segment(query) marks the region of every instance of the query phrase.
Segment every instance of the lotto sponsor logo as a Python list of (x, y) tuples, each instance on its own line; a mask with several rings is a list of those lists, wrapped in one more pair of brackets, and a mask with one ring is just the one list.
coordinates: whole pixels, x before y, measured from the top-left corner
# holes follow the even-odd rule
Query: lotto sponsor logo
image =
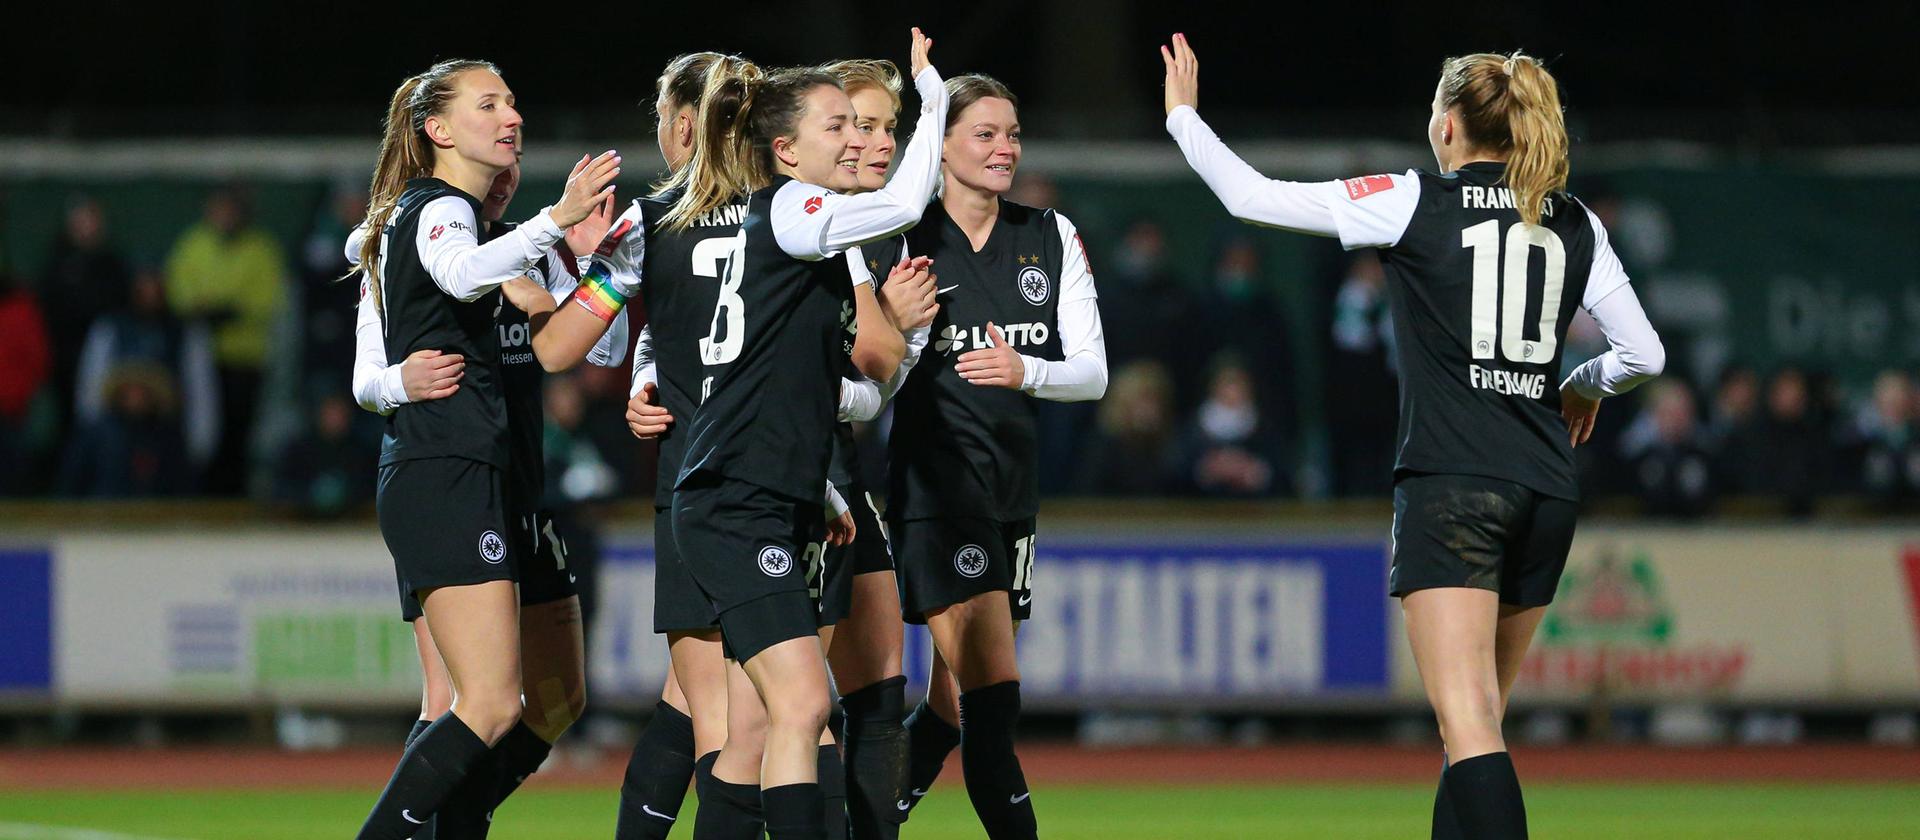
[(1493, 391), (1499, 394), (1525, 396), (1532, 399), (1541, 399), (1546, 389), (1546, 374), (1527, 374), (1501, 370), (1488, 370), (1476, 365), (1470, 365), (1469, 380), (1472, 387)]
[(1346, 188), (1350, 200), (1357, 200), (1394, 188), (1394, 183), (1391, 177), (1387, 175), (1374, 175), (1348, 179), (1343, 182)]
[[(968, 327), (950, 324), (943, 328), (933, 343), (933, 349), (939, 353), (957, 353), (980, 349), (988, 349), (993, 346), (990, 334), (985, 325)], [(1047, 324), (1038, 322), (995, 325), (1000, 330), (1007, 344), (1012, 347), (1035, 346), (1045, 343), (1051, 336), (1051, 329)]]

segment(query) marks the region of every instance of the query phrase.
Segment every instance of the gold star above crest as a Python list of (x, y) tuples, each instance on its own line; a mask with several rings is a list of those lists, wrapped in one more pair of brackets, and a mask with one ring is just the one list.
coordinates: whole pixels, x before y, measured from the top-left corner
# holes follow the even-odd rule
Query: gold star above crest
[(1031, 264), (1037, 266), (1041, 260), (1040, 256), (1036, 254), (1031, 256), (1030, 259)]
[(873, 271), (877, 271), (879, 267), (879, 264), (877, 260), (869, 260), (869, 268)]
[(1018, 261), (1023, 266), (1027, 264), (1027, 257), (1024, 255), (1020, 255), (1016, 257)]

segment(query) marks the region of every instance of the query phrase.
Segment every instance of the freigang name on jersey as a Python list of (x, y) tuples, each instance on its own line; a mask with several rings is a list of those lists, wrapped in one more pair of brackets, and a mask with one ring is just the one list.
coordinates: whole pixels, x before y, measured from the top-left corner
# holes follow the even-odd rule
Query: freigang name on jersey
[[(1461, 185), (1460, 191), (1463, 209), (1515, 209), (1515, 200), (1511, 190), (1506, 187), (1486, 187), (1471, 185)], [(1552, 198), (1545, 198), (1543, 202), (1543, 215), (1550, 216), (1555, 212)]]
[[(938, 352), (963, 352), (980, 349), (988, 349), (993, 346), (989, 332), (984, 325), (965, 327), (957, 325), (949, 325), (940, 332), (934, 343), (934, 349)], [(1049, 339), (1051, 332), (1049, 325), (1042, 322), (1032, 322), (1001, 325), (995, 325), (1001, 332), (1007, 344), (1014, 347), (1038, 345), (1044, 343)]]
[(1503, 395), (1520, 395), (1535, 399), (1542, 398), (1546, 385), (1546, 376), (1542, 374), (1527, 374), (1501, 370), (1488, 370), (1476, 365), (1470, 365), (1469, 374), (1470, 383), (1473, 387), (1490, 390)]

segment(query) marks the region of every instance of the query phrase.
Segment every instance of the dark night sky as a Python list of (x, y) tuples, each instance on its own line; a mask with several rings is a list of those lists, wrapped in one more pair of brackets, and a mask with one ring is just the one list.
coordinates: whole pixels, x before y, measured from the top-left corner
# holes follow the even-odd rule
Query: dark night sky
[(1175, 29), (1189, 33), (1203, 61), (1203, 106), (1284, 133), (1308, 114), (1316, 126), (1376, 125), (1378, 134), (1409, 131), (1394, 121), (1421, 114), (1444, 55), (1521, 47), (1550, 60), (1574, 114), (1638, 115), (1607, 122), (1623, 132), (1725, 135), (1713, 127), (1776, 142), (1920, 142), (1920, 89), (1907, 40), (1920, 30), (1915, 4), (1835, 4), (1797, 14), (1747, 12), (1758, 5), (1666, 3), (1633, 13), (1633, 4), (1324, 4), (1169, 2), (1078, 3), (1002, 0), (941, 4), (939, 12), (909, 13), (894, 3), (808, 2), (552, 5), (576, 20), (484, 12), (454, 17), (445, 3), (405, 12), (282, 4), (167, 5), (120, 11), (87, 8), (88, 19), (42, 23), (59, 38), (22, 38), (33, 26), (16, 29), (7, 91), (0, 103), (8, 134), (366, 132), (398, 80), (442, 56), (487, 57), (502, 66), (532, 121), (545, 116), (581, 135), (597, 133), (579, 124), (616, 110), (631, 118), (667, 57), (693, 48), (740, 51), (765, 64), (799, 63), (855, 54), (905, 59), (908, 25), (919, 22), (936, 38), (935, 61), (944, 71), (985, 71), (1005, 79), (1023, 98), (1023, 116), (1038, 130), (1092, 134), (1150, 131), (1158, 112), (1159, 65), (1153, 46)]

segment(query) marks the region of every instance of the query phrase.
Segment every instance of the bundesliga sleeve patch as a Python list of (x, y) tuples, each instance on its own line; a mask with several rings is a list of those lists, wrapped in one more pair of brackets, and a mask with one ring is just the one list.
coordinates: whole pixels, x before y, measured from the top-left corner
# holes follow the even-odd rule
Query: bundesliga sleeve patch
[(817, 195), (807, 199), (804, 203), (804, 209), (806, 213), (810, 215), (815, 213), (821, 209), (823, 205), (823, 197)]
[(612, 230), (607, 233), (595, 251), (596, 256), (605, 257), (611, 255), (619, 246), (624, 239), (636, 226), (632, 218), (623, 218)]
[(1389, 175), (1373, 175), (1357, 178), (1347, 179), (1343, 182), (1350, 200), (1358, 200), (1377, 193), (1392, 189), (1395, 184)]

